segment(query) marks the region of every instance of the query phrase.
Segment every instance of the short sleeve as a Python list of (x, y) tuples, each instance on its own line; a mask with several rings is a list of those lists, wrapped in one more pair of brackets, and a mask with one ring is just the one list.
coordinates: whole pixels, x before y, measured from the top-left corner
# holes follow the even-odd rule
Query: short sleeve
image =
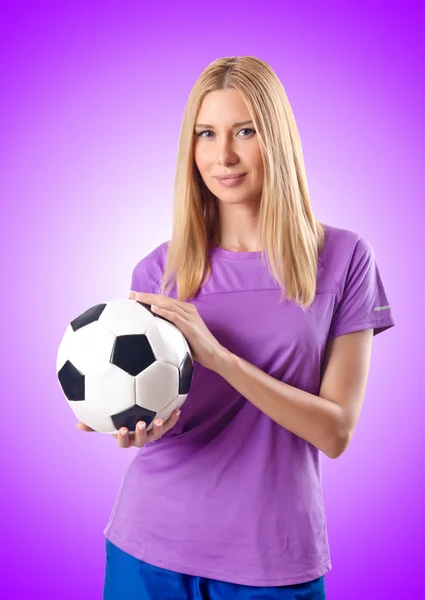
[(162, 282), (162, 256), (164, 249), (164, 245), (161, 245), (139, 261), (134, 268), (131, 277), (131, 285), (130, 289), (137, 292), (144, 292), (157, 294), (160, 290)]
[(372, 245), (366, 238), (360, 237), (357, 241), (340, 287), (339, 298), (331, 322), (328, 338), (332, 338), (341, 335), (370, 328), (374, 329), (373, 335), (377, 335), (395, 325), (390, 304), (380, 274)]

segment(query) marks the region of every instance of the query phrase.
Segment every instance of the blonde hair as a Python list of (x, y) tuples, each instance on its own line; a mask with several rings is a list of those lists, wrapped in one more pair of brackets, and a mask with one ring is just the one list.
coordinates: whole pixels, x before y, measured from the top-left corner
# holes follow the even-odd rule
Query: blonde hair
[(325, 228), (314, 216), (310, 202), (300, 137), (294, 115), (282, 84), (270, 66), (259, 58), (248, 56), (219, 58), (209, 64), (196, 81), (191, 91), (185, 108), (180, 134), (174, 189), (172, 236), (168, 246), (167, 260), (160, 294), (166, 294), (177, 283), (177, 298), (184, 301), (193, 298), (211, 272), (208, 249), (219, 244), (220, 238), (217, 199), (202, 181), (194, 159), (195, 121), (203, 99), (209, 92), (231, 88), (238, 89), (246, 103), (259, 140), (264, 168), (264, 178), (259, 217), (259, 236), (262, 262), (266, 262), (271, 274), (282, 289), (281, 301), (284, 297), (295, 302), (305, 310), (315, 298), (319, 250), (324, 245)]

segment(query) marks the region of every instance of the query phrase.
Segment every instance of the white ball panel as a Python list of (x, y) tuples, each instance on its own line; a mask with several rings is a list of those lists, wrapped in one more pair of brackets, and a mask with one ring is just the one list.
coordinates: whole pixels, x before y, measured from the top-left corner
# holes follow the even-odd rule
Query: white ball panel
[[(160, 418), (165, 422), (171, 415), (174, 410), (180, 408), (183, 404), (187, 396), (188, 395), (177, 395), (169, 404), (157, 413), (155, 419)], [(153, 420), (146, 430), (148, 431), (153, 428)]]
[(178, 369), (185, 356), (190, 351), (186, 340), (184, 336), (178, 328), (172, 323), (156, 318), (147, 330), (146, 335), (151, 345), (153, 351), (158, 361), (172, 365)]
[(99, 432), (106, 433), (116, 433), (116, 430), (113, 424), (111, 417), (101, 413), (84, 401), (78, 401), (72, 402), (68, 401), (68, 403), (78, 420), (86, 425)]
[(136, 399), (136, 403), (142, 407), (156, 412), (162, 409), (172, 401), (178, 391), (179, 381), (179, 374), (177, 368), (169, 364), (157, 361), (140, 373), (135, 377)]
[(99, 318), (99, 322), (101, 323), (117, 336), (124, 335), (128, 335), (145, 334), (154, 317), (149, 311), (136, 301), (131, 299), (124, 300), (112, 301), (108, 302), (104, 310)]
[(58, 349), (56, 364), (56, 368), (57, 374), (69, 358), (69, 354), (72, 343), (72, 339), (75, 333), (70, 324), (69, 324), (65, 332)]
[(108, 364), (89, 372), (85, 377), (85, 398), (87, 403), (106, 415), (114, 415), (135, 406), (135, 378), (113, 364)]
[(109, 363), (115, 338), (114, 335), (97, 321), (95, 321), (75, 331), (70, 341), (68, 358), (77, 369), (84, 374), (89, 373), (90, 371)]

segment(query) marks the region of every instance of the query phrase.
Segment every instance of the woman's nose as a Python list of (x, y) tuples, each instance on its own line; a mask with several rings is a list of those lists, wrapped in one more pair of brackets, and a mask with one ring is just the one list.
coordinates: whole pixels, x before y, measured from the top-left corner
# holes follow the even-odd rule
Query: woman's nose
[(227, 138), (223, 138), (222, 140), (219, 140), (216, 146), (217, 158), (217, 164), (226, 164), (233, 163), (237, 162), (237, 156), (234, 150), (233, 146), (232, 141)]

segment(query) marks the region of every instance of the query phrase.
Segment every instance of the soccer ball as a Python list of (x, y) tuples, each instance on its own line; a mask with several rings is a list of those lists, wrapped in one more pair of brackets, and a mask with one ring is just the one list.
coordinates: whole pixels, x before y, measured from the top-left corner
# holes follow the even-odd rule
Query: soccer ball
[(150, 305), (130, 299), (105, 302), (91, 307), (73, 320), (68, 326), (58, 349), (56, 370), (60, 385), (69, 405), (79, 420), (98, 432), (114, 434), (123, 426), (133, 433), (138, 420), (146, 421), (147, 430), (152, 429), (152, 422), (157, 416), (165, 422), (174, 410), (182, 406), (190, 389), (194, 366), (191, 351), (183, 334), (172, 322), (151, 312)]

